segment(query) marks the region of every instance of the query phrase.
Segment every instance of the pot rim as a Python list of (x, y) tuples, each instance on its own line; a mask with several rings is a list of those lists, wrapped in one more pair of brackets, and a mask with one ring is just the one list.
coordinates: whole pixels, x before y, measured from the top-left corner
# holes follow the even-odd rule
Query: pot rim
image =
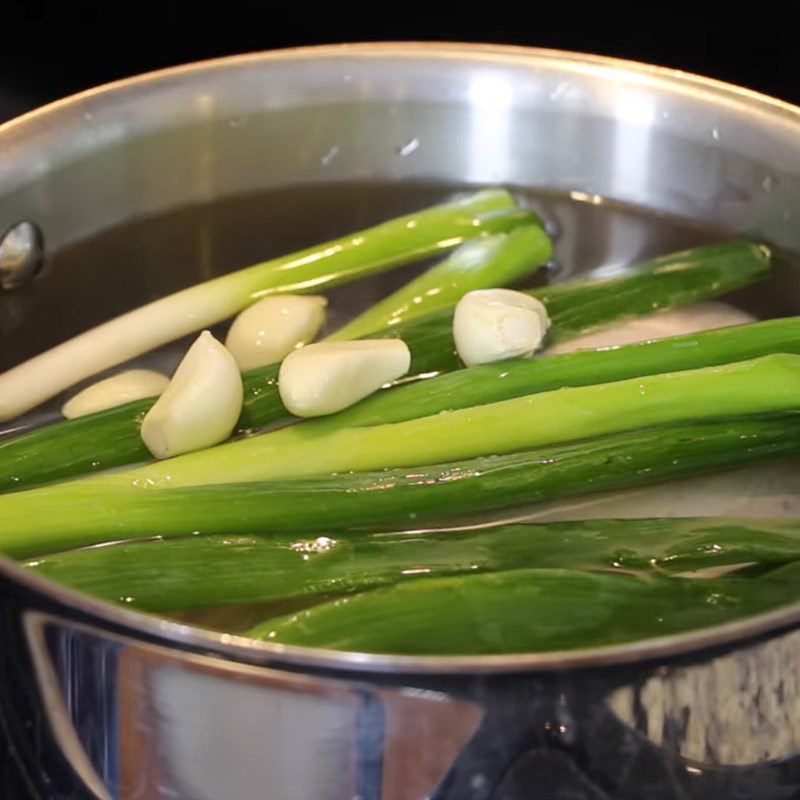
[(202, 72), (228, 69), (252, 63), (301, 61), (306, 59), (392, 56), (412, 60), (416, 58), (435, 58), (450, 59), (462, 56), (489, 62), (556, 63), (587, 73), (623, 73), (628, 77), (634, 75), (650, 85), (661, 84), (679, 90), (737, 100), (757, 108), (766, 107), (800, 124), (800, 106), (748, 88), (682, 70), (631, 60), (561, 49), (446, 41), (383, 41), (330, 44), (292, 47), (212, 58), (146, 72), (93, 87), (46, 104), (0, 124), (0, 136), (63, 110), (71, 109), (95, 98)]
[[(749, 639), (800, 624), (800, 601), (761, 614), (711, 628), (598, 648), (495, 656), (400, 656), (338, 651), (257, 641), (241, 636), (215, 632), (113, 605), (30, 572), (0, 555), (0, 576), (60, 605), (123, 629), (129, 636), (138, 634), (158, 639), (163, 644), (214, 653), (234, 661), (361, 672), (417, 674), (479, 674), (550, 671), (615, 665), (681, 655)], [(582, 73), (631, 76), (646, 85), (666, 87), (675, 92), (685, 92), (713, 102), (735, 102), (796, 126), (800, 136), (800, 107), (749, 89), (683, 71), (616, 58), (559, 50), (516, 46), (446, 42), (378, 42), (311, 46), (250, 53), (206, 60), (145, 73), (92, 88), (41, 107), (0, 125), (0, 137), (25, 130), (65, 111), (72, 111), (101, 96), (123, 93), (166, 80), (235, 68), (244, 64), (344, 58), (400, 58), (412, 61), (423, 58), (467, 58), (486, 62), (560, 65)]]

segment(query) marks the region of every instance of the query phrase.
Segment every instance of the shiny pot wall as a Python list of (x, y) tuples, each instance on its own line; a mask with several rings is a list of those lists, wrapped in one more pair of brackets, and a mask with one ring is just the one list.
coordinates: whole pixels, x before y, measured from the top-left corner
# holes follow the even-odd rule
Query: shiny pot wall
[[(446, 800), (587, 799), (790, 798), (800, 791), (799, 609), (792, 608), (711, 631), (640, 644), (567, 654), (437, 660), (364, 657), (253, 644), (116, 609), (46, 583), (3, 561), (0, 565), (0, 726), (9, 797), (213, 800), (350, 800)], [(0, 127), (0, 232), (15, 232), (0, 245), (0, 275), (8, 285), (45, 254), (123, 221), (271, 187), (347, 182), (503, 183), (596, 195), (764, 237), (784, 249), (800, 254), (800, 112), (784, 104), (690, 76), (615, 61), (560, 53), (469, 46), (365, 45), (248, 56), (157, 73), (71, 98)]]

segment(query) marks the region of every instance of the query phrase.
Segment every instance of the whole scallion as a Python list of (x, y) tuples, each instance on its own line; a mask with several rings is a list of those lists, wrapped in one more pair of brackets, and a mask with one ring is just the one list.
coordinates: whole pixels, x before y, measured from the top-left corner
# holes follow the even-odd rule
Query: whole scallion
[[(720, 296), (765, 278), (771, 270), (771, 254), (764, 246), (741, 240), (732, 241), (670, 254), (657, 259), (633, 265), (616, 277), (565, 283), (533, 289), (529, 292), (543, 302), (553, 323), (548, 336), (548, 345), (569, 340), (589, 331), (623, 320)], [(386, 335), (401, 336), (412, 351), (411, 376), (459, 369), (460, 365), (452, 341), (452, 312), (439, 312), (407, 325), (399, 325)]]
[(538, 392), (617, 381), (660, 373), (693, 369), (752, 359), (776, 353), (800, 354), (800, 316), (724, 328), (600, 350), (586, 350), (558, 356), (532, 359), (519, 359), (458, 370), (427, 380), (400, 386), (389, 392), (381, 392), (338, 414), (331, 422), (331, 427), (367, 426), (397, 422), (461, 408), (495, 402)]
[(502, 189), (481, 191), (464, 199), (436, 206), (284, 257), (278, 258), (196, 285), (133, 310), (61, 344), (0, 375), (0, 422), (15, 418), (81, 380), (176, 339), (229, 318), (259, 298), (272, 293), (318, 292), (322, 288), (416, 261), (451, 248), (475, 236), (508, 229), (535, 218), (532, 213), (515, 209), (513, 198)]
[(250, 636), (277, 643), (365, 652), (410, 655), (484, 655), (567, 650), (605, 646), (646, 638), (663, 636), (723, 623), (766, 611), (797, 599), (797, 586), (784, 582), (729, 580), (695, 580), (598, 574), (558, 569), (518, 569), (513, 571), (410, 582), (339, 599), (269, 621), (248, 632)]
[[(770, 270), (769, 254), (762, 248), (746, 242), (730, 242), (722, 245), (688, 251), (637, 265), (618, 278), (558, 285), (533, 290), (546, 304), (552, 321), (550, 337), (554, 342), (639, 313), (689, 304), (718, 295), (763, 278)], [(139, 436), (140, 423), (153, 401), (144, 400), (0, 441), (0, 491), (13, 490), (146, 460), (150, 457)], [(451, 333), (452, 313), (442, 312), (393, 327), (391, 335), (401, 335), (412, 350), (412, 374), (434, 375), (459, 368)], [(245, 400), (239, 424), (240, 431), (268, 426), (291, 420), (277, 392), (277, 364), (244, 374)], [(408, 414), (419, 416), (415, 411), (413, 406), (405, 407)], [(763, 353), (741, 354), (743, 359)], [(530, 391), (538, 391), (535, 380)]]
[(0, 499), (0, 552), (19, 557), (114, 540), (199, 533), (241, 534), (289, 531), (329, 531), (332, 524), (340, 528), (418, 525), (472, 513), (607, 490), (633, 487), (800, 453), (800, 415), (794, 413), (766, 419), (750, 419), (643, 430), (593, 440), (447, 464), (303, 479), (146, 490), (94, 481), (79, 481), (66, 485), (8, 495)]
[[(617, 433), (646, 427), (797, 410), (800, 406), (800, 355), (778, 354), (740, 362), (527, 395), (395, 423), (360, 427), (331, 428), (328, 420), (309, 422), (119, 473), (85, 480), (83, 486), (118, 485), (140, 487), (171, 487), (230, 482), (274, 480), (340, 472), (416, 466), (510, 452)], [(0, 513), (14, 501), (14, 495), (0, 498)], [(29, 491), (31, 499), (59, 488)], [(59, 490), (69, 492), (69, 484)]]
[(383, 333), (402, 323), (407, 323), (431, 313), (453, 307), (464, 294), (474, 290), (506, 286), (532, 273), (552, 257), (552, 243), (543, 229), (536, 225), (524, 225), (504, 235), (488, 236), (466, 242), (446, 259), (371, 307), (329, 336), (327, 340), (346, 340), (366, 337), (378, 332)]
[(23, 567), (82, 591), (135, 608), (162, 613), (197, 608), (296, 599), (322, 598), (432, 577), (535, 567), (664, 574), (699, 573), (742, 565), (763, 570), (800, 562), (800, 523), (794, 520), (671, 519), (595, 520), (416, 533), (342, 533), (331, 530), (317, 536), (283, 534), (223, 534), (127, 542), (96, 548), (87, 548), (30, 559)]

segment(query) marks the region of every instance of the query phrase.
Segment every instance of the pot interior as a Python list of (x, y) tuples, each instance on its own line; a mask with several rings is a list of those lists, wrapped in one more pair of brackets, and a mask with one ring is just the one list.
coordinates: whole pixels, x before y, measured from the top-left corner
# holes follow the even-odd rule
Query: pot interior
[[(11, 334), (1, 356), (5, 366), (14, 364), (103, 319), (187, 285), (266, 258), (295, 250), (450, 197), (472, 187), (430, 182), (324, 184), (272, 190), (174, 210), (162, 215), (134, 220), (74, 243), (50, 255), (40, 276), (26, 287), (0, 296), (0, 314)], [(636, 261), (724, 239), (729, 233), (692, 220), (659, 214), (580, 193), (563, 194), (513, 187), (520, 202), (538, 210), (556, 238), (555, 258), (540, 280), (559, 281), (592, 273), (607, 273)], [(465, 525), (524, 519), (536, 521), (616, 516), (740, 515), (743, 491), (754, 495), (744, 515), (790, 517), (798, 513), (800, 497), (784, 488), (798, 464), (781, 464), (637, 491), (633, 500), (624, 491), (592, 497), (588, 503), (563, 502), (506, 511), (456, 521)], [(774, 277), (760, 286), (738, 293), (729, 300), (760, 318), (790, 315), (800, 304), (800, 271), (791, 260), (782, 259)], [(328, 291), (331, 302), (330, 329), (397, 287), (424, 264)], [(302, 608), (303, 600), (285, 604), (234, 606), (175, 613), (176, 619), (229, 632), (241, 632), (274, 613)], [(184, 340), (137, 359), (137, 365), (170, 370), (187, 347)], [(58, 418), (60, 406), (71, 391), (31, 415), (29, 425)]]
[[(43, 268), (33, 281), (11, 291), (0, 291), (0, 369), (5, 369), (109, 317), (187, 285), (407, 212), (481, 185), (504, 184), (543, 215), (556, 239), (556, 256), (545, 279), (554, 282), (743, 233), (774, 244), (780, 262), (772, 279), (730, 299), (759, 318), (792, 315), (800, 309), (800, 207), (800, 120), (796, 111), (725, 87), (589, 57), (445, 47), (435, 56), (426, 47), (364, 47), (348, 51), (256, 57), (189, 68), (80, 98), (0, 130), (0, 233), (23, 220), (38, 225), (44, 240)], [(512, 517), (540, 520), (616, 515), (733, 514), (798, 517), (800, 506), (797, 487), (786, 489), (799, 464), (783, 464), (726, 478), (660, 487), (631, 504), (626, 497), (585, 505), (515, 510)], [(404, 282), (421, 265), (330, 291), (332, 327)], [(192, 612), (185, 620), (234, 632), (263, 616), (262, 607)], [(135, 365), (171, 370), (185, 350), (185, 340), (136, 360)], [(0, 435), (58, 418), (62, 397), (0, 431)], [(742, 496), (757, 497), (753, 506), (742, 506)]]

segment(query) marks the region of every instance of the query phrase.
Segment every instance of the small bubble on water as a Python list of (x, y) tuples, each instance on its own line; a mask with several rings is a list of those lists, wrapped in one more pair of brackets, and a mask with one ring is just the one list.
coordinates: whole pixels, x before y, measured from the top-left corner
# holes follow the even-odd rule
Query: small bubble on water
[(395, 148), (396, 153), (401, 156), (405, 156), (409, 155), (418, 149), (420, 145), (420, 141), (416, 136), (407, 142)]
[(764, 192), (770, 192), (773, 188), (775, 184), (775, 180), (774, 176), (770, 174), (766, 174), (763, 179), (761, 185)]
[(712, 138), (716, 141), (720, 141), (720, 132), (718, 128), (714, 127), (715, 128), (712, 128), (711, 134)]

